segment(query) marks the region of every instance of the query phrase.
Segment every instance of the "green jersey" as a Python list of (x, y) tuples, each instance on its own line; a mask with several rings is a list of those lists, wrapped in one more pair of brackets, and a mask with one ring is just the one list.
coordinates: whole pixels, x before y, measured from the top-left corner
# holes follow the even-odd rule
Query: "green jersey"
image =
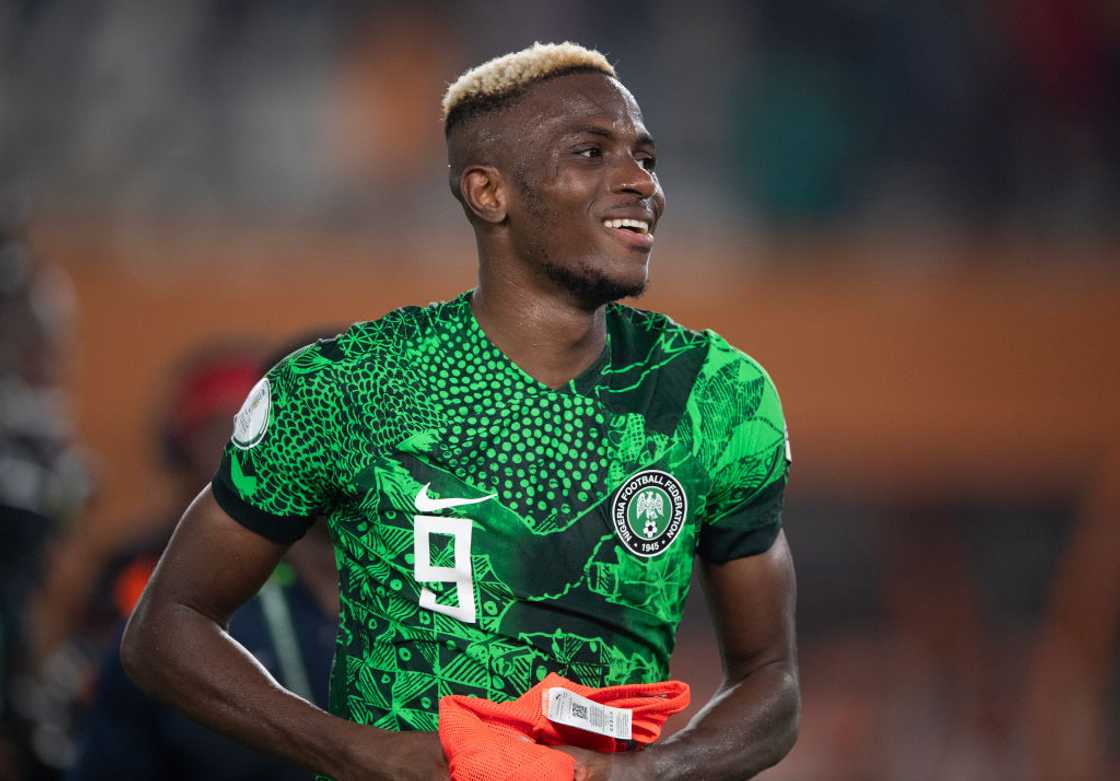
[(293, 353), (257, 383), (238, 415), (212, 490), (217, 501), (237, 522), (277, 542), (294, 542), (318, 516), (325, 517), (334, 543), (339, 576), (340, 615), (331, 685), (331, 710), (338, 716), (392, 730), (435, 730), (439, 698), (449, 694), (477, 695), (499, 702), (517, 697), (551, 671), (592, 687), (665, 679), (695, 555), (718, 563), (768, 550), (778, 533), (789, 458), (785, 424), (773, 384), (760, 365), (713, 333), (687, 330), (665, 316), (615, 304), (606, 307), (606, 347), (594, 365), (558, 389), (531, 378), (490, 342), (472, 314), (469, 292), (447, 302), (401, 309)]

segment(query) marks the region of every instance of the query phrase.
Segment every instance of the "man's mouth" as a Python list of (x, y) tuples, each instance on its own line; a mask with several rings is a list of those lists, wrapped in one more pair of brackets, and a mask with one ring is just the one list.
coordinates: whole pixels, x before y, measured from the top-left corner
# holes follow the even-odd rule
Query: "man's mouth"
[(651, 223), (645, 220), (629, 218), (615, 218), (602, 221), (604, 228), (619, 241), (630, 250), (646, 253), (651, 251), (654, 241), (654, 236), (650, 231)]
[(608, 219), (603, 221), (604, 226), (611, 229), (619, 229), (631, 231), (643, 234), (649, 234), (650, 225), (647, 221), (636, 219), (623, 218), (619, 219)]

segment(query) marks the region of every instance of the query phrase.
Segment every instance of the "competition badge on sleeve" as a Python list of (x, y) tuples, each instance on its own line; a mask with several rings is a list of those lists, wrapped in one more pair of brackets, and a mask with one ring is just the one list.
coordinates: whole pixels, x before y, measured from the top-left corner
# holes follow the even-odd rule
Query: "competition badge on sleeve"
[(262, 440), (267, 430), (271, 401), (270, 385), (267, 378), (262, 378), (251, 390), (239, 411), (235, 414), (232, 438), (233, 444), (242, 449), (252, 448)]

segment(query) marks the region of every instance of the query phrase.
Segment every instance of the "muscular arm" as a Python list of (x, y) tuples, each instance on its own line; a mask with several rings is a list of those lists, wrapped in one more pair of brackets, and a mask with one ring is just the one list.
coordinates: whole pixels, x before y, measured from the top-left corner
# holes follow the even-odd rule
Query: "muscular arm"
[(702, 574), (707, 597), (712, 609), (724, 667), (724, 680), (714, 696), (685, 729), (644, 752), (653, 766), (654, 779), (746, 779), (777, 763), (791, 750), (797, 738), (800, 702), (794, 621), (796, 587), (792, 559), (783, 532), (767, 552), (721, 564), (705, 564)]
[(446, 778), (439, 742), (433, 734), (396, 734), (361, 726), (333, 716), (283, 688), (227, 631), (232, 612), (255, 593), (274, 568), (286, 549), (238, 525), (216, 503), (207, 487), (185, 513), (127, 627), (120, 650), (124, 668), (142, 689), (183, 709), (189, 716), (249, 745), (336, 778)]
[(578, 761), (577, 781), (641, 779), (723, 781), (749, 779), (784, 758), (797, 739), (800, 702), (794, 623), (795, 581), (792, 559), (783, 532), (767, 552), (721, 564), (704, 564), (703, 581), (712, 610), (724, 667), (724, 680), (716, 693), (685, 729), (641, 752), (605, 756), (564, 747)]

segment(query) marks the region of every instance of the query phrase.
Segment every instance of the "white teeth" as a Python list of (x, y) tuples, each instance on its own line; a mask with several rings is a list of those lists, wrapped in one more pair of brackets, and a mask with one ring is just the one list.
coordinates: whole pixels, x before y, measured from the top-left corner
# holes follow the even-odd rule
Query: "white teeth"
[(610, 219), (602, 221), (605, 227), (617, 229), (624, 228), (633, 228), (642, 233), (649, 233), (649, 223), (642, 220), (624, 218), (622, 219)]

